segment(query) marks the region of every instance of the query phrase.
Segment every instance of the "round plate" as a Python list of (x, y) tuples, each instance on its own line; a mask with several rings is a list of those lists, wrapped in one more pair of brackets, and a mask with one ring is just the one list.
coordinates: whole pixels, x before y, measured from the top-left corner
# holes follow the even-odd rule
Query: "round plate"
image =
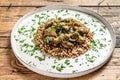
[[(27, 14), (20, 19), (15, 25), (12, 31), (11, 36), (11, 44), (15, 55), (21, 63), (29, 69), (40, 74), (53, 77), (66, 78), (75, 77), (84, 75), (94, 71), (104, 65), (108, 60), (112, 54), (112, 52), (115, 46), (116, 41), (116, 37), (114, 32), (110, 24), (104, 19), (99, 15), (96, 13), (80, 7), (68, 6), (49, 6), (47, 7), (41, 8)], [(94, 35), (93, 39), (95, 40), (91, 43), (91, 48), (85, 53), (75, 58), (59, 58), (53, 57), (49, 55), (44, 55), (34, 44), (34, 34), (36, 33), (38, 26), (50, 19), (56, 18), (60, 18), (58, 17), (65, 18), (73, 18), (79, 21), (85, 25), (85, 26), (90, 28), (90, 29)]]

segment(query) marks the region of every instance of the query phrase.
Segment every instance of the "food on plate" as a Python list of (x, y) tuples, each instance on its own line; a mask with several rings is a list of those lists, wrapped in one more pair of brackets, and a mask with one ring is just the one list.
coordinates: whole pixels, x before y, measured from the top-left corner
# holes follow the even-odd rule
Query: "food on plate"
[(54, 19), (48, 20), (48, 21), (44, 23), (39, 26), (37, 31), (34, 37), (35, 45), (40, 48), (43, 53), (48, 54), (52, 56), (58, 57), (69, 58), (73, 58), (79, 56), (79, 55), (84, 53), (90, 49), (90, 45), (93, 40), (93, 33), (89, 30), (91, 29), (85, 26), (85, 25), (78, 21), (72, 18), (56, 18), (58, 19)]

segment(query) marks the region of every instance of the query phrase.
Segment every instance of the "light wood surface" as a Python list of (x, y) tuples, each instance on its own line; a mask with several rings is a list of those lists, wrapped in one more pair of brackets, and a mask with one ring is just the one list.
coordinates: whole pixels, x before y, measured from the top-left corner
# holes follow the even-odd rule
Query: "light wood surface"
[[(33, 0), (0, 0), (0, 80), (120, 80), (120, 0)], [(103, 67), (96, 71), (87, 75), (80, 77), (69, 79), (61, 79), (49, 77), (37, 74), (27, 69), (22, 65), (20, 64), (13, 54), (10, 43), (10, 34), (12, 29), (14, 25), (20, 17), (21, 17), (27, 13), (41, 7), (49, 5), (64, 5), (62, 4), (68, 5), (81, 6), (88, 9), (93, 11), (96, 12), (104, 17), (113, 27), (117, 36), (117, 42), (115, 50), (109, 62), (103, 66)]]
[(104, 6), (108, 5), (113, 6), (119, 6), (120, 5), (120, 1), (118, 0), (33, 0), (35, 1), (29, 0), (0, 0), (0, 5), (3, 6), (7, 6), (11, 4), (14, 6), (41, 6), (56, 5), (72, 5), (87, 6), (95, 6), (99, 5)]

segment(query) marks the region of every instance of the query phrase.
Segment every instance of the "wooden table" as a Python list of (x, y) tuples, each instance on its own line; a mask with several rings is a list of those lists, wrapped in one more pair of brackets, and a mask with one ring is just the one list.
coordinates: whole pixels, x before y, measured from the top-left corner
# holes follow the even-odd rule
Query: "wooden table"
[(33, 10), (39, 8), (49, 5), (63, 5), (63, 4), (67, 5), (71, 5), (83, 7), (96, 12), (101, 15), (114, 27), (117, 37), (117, 42), (115, 50), (112, 56), (112, 57), (108, 63), (98, 70), (94, 72), (84, 76), (70, 79), (69, 80), (120, 80), (120, 27), (119, 29), (120, 23), (120, 0), (0, 0), (0, 80), (67, 80), (69, 79), (61, 79), (49, 77), (37, 74), (27, 69), (17, 61), (13, 54), (10, 43), (10, 34), (12, 29), (14, 25), (20, 17)]

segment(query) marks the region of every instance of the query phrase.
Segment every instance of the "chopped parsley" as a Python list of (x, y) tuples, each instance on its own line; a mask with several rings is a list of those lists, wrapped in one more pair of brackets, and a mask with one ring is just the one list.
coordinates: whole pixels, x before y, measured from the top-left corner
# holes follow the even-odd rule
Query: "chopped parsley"
[(33, 33), (36, 29), (32, 26), (31, 25), (32, 31)]
[(48, 37), (46, 37), (46, 42), (49, 43), (50, 42), (50, 38)]
[(66, 13), (68, 13), (68, 10), (66, 10)]
[(73, 65), (69, 65), (69, 67), (73, 67)]
[(78, 58), (76, 58), (75, 61), (76, 64), (78, 62)]
[(97, 44), (94, 39), (91, 44), (91, 47), (93, 51), (98, 52), (97, 47), (96, 48)]
[(64, 70), (65, 66), (62, 64), (58, 64), (56, 68), (57, 71), (62, 72), (60, 71)]
[(75, 14), (75, 17), (80, 17), (80, 14)]
[(55, 66), (56, 65), (54, 65), (50, 67), (52, 67), (54, 70)]
[(94, 56), (90, 56), (89, 54), (85, 54), (86, 60), (89, 62), (93, 63), (94, 62), (96, 57)]
[(35, 58), (36, 58), (40, 61), (44, 61), (45, 59), (45, 55), (43, 58), (39, 56), (35, 56)]
[(54, 64), (58, 63), (56, 62), (58, 61), (54, 60)]
[(26, 29), (25, 28), (23, 25), (22, 27), (18, 29), (18, 33), (20, 34), (24, 32), (22, 31)]
[(57, 30), (62, 31), (63, 28), (60, 24), (59, 27), (58, 26)]
[(63, 9), (59, 10), (56, 12), (60, 13), (64, 11)]
[(40, 21), (44, 18), (43, 14), (42, 16), (36, 14), (35, 17), (36, 18), (40, 19), (38, 20), (38, 24), (39, 26), (42, 22)]
[(84, 24), (87, 24), (87, 22), (84, 22)]
[(79, 70), (73, 70), (72, 73), (75, 73)]
[(29, 44), (28, 43), (24, 43), (22, 46), (23, 47), (27, 47), (25, 48), (29, 47)]
[(111, 42), (111, 40), (107, 41), (110, 42)]
[(105, 43), (105, 45), (101, 43), (99, 44), (101, 49), (105, 47), (106, 45)]
[(32, 22), (36, 23), (35, 22), (37, 21), (33, 19), (32, 18)]
[(22, 43), (26, 40), (19, 40), (20, 43)]
[(28, 65), (33, 66), (37, 66), (35, 64), (30, 61), (29, 60)]
[(71, 64), (70, 63), (70, 60), (65, 60), (64, 64), (65, 63), (67, 65)]
[(101, 27), (105, 28), (103, 29), (106, 29), (106, 26), (105, 25)]
[(56, 30), (56, 28), (57, 27), (53, 26), (52, 25), (51, 30)]
[(95, 21), (92, 17), (92, 22), (96, 22)]
[(93, 51), (98, 52), (98, 49), (102, 49), (106, 47), (106, 44), (101, 43), (100, 40), (96, 39), (98, 40), (93, 40), (91, 44), (91, 47)]
[(98, 31), (105, 33), (105, 32), (104, 28), (100, 28), (100, 30)]

